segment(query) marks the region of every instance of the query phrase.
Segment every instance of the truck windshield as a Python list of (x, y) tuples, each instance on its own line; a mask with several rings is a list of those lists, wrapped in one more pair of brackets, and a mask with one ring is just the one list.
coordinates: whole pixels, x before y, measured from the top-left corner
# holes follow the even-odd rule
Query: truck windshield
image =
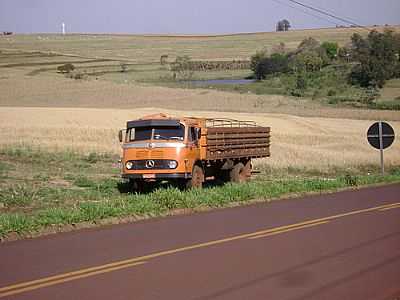
[(133, 128), (129, 129), (128, 137), (129, 135), (129, 141), (135, 141), (150, 140), (152, 137), (153, 128), (154, 132), (153, 140), (176, 140), (183, 141), (184, 137), (184, 126), (181, 125), (178, 127), (173, 126), (173, 127), (164, 126), (156, 127), (143, 127)]

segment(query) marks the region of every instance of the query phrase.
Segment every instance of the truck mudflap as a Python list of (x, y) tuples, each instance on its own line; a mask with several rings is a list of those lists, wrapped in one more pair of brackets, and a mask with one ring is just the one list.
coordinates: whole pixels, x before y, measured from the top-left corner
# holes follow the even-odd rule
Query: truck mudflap
[(159, 180), (166, 179), (164, 180), (173, 179), (186, 179), (191, 178), (191, 174), (185, 173), (157, 173), (155, 174), (122, 174), (122, 178), (125, 179), (161, 179)]

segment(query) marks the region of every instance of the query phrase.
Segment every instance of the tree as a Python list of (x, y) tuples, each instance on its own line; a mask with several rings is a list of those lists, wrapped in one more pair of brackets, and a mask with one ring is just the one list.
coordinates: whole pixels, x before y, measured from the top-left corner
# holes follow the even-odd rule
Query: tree
[(351, 52), (349, 48), (349, 47), (344, 46), (346, 47), (341, 47), (338, 49), (338, 53), (337, 55), (339, 59), (345, 62), (349, 63), (351, 59)]
[(293, 64), (292, 65), (295, 72), (311, 72), (320, 71), (320, 70), (324, 64), (324, 62), (320, 55), (315, 51), (305, 51), (296, 55), (293, 60)]
[(280, 21), (279, 20), (276, 26), (276, 30), (277, 32), (282, 31), (289, 31), (289, 30), (291, 27), (290, 22), (288, 20), (284, 19)]
[(399, 57), (399, 48), (396, 36), (392, 31), (388, 30), (383, 33), (372, 30), (366, 39), (358, 34), (354, 34), (352, 37), (352, 45), (351, 54), (353, 59), (359, 63), (352, 70), (350, 77), (350, 82), (353, 84), (358, 84), (363, 87), (382, 88), (386, 80), (395, 77), (400, 64)]
[(185, 55), (186, 56), (180, 56), (176, 57), (176, 61), (171, 64), (171, 70), (173, 74), (174, 79), (186, 80), (190, 80), (192, 77), (194, 72), (192, 66), (191, 59), (189, 56)]
[(321, 44), (321, 48), (324, 49), (327, 55), (330, 60), (334, 60), (337, 56), (338, 52), (338, 44), (335, 42), (324, 42)]
[(302, 40), (302, 41), (297, 48), (297, 52), (312, 51), (316, 51), (320, 46), (320, 42), (315, 39), (311, 37), (309, 37)]
[(311, 37), (307, 37), (299, 45), (297, 49), (293, 54), (292, 60), (294, 64), (294, 68), (299, 68), (305, 71), (316, 71), (322, 69), (320, 68), (327, 65), (331, 62), (326, 51), (321, 45), (319, 41)]
[(275, 53), (268, 57), (265, 52), (260, 52), (252, 57), (251, 67), (257, 80), (265, 79), (269, 75), (289, 72), (289, 61), (287, 55), (283, 54)]
[(265, 78), (264, 74), (264, 70), (262, 68), (262, 61), (267, 58), (268, 55), (266, 50), (260, 50), (262, 51), (258, 51), (251, 57), (250, 64), (250, 68), (253, 72), (257, 80), (259, 80)]

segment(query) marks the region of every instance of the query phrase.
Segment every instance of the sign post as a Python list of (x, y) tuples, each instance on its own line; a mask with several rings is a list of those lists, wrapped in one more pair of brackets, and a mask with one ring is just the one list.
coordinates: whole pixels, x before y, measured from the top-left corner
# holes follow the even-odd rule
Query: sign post
[(389, 124), (385, 122), (380, 121), (371, 125), (368, 130), (367, 134), (367, 138), (370, 145), (375, 148), (380, 150), (381, 175), (384, 175), (384, 163), (383, 150), (389, 147), (393, 143), (395, 136), (393, 128)]

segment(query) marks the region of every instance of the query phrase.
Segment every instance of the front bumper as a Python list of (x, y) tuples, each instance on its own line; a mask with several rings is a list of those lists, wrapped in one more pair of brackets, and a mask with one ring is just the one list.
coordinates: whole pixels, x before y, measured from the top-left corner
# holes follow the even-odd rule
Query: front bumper
[(166, 179), (164, 180), (171, 179), (186, 179), (191, 178), (191, 174), (187, 173), (157, 173), (155, 174), (123, 174), (121, 175), (123, 179), (156, 179), (161, 180)]

